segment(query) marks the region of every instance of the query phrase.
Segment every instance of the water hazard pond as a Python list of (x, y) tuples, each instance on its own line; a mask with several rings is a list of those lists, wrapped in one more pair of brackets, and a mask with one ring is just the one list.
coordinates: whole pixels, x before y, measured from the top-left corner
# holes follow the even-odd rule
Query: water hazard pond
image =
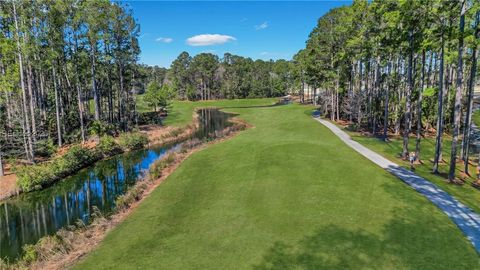
[[(124, 193), (139, 180), (143, 177), (151, 164), (169, 151), (180, 147), (181, 143), (173, 145), (151, 148), (127, 153), (105, 160), (100, 161), (93, 165), (84, 169), (49, 188), (39, 191), (23, 194), (13, 199), (5, 201), (0, 204), (0, 258), (11, 260), (18, 258), (21, 254), (23, 245), (36, 243), (41, 237), (53, 234), (60, 229), (81, 221), (87, 224), (94, 207), (98, 208), (103, 214), (110, 214), (115, 207), (115, 199)], [(213, 138), (215, 131), (222, 130), (231, 124), (227, 121), (231, 115), (215, 109), (203, 109), (198, 111), (200, 127), (193, 137), (201, 139)]]

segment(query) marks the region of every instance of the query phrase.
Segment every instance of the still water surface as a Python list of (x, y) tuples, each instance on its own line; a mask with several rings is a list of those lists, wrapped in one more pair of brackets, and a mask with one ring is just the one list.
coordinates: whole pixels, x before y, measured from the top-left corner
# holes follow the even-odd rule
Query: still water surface
[[(10, 200), (5, 201), (0, 204), (0, 258), (11, 260), (18, 258), (21, 254), (23, 245), (36, 243), (40, 238), (46, 235), (52, 235), (60, 229), (81, 222), (88, 223), (94, 207), (98, 208), (103, 214), (110, 214), (115, 207), (115, 199), (124, 193), (139, 180), (143, 177), (152, 163), (170, 151), (180, 147), (181, 143), (173, 145), (151, 148), (122, 154), (109, 159), (100, 161), (59, 182), (52, 187), (39, 191), (23, 194)], [(214, 137), (214, 133), (230, 125), (228, 119), (231, 115), (215, 109), (203, 109), (199, 112), (200, 128), (192, 137), (203, 139), (209, 139)]]

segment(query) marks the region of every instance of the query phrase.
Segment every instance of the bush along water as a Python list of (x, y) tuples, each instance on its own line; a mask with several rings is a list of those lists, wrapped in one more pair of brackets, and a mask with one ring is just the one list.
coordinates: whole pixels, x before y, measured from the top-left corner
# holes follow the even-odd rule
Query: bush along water
[(96, 145), (96, 150), (104, 157), (109, 157), (118, 154), (122, 153), (124, 151), (122, 148), (115, 140), (115, 139), (111, 136), (106, 135), (101, 137), (97, 146)]
[(147, 136), (138, 132), (133, 132), (135, 133), (124, 133), (119, 136), (119, 142), (120, 146), (126, 150), (135, 150), (143, 148), (144, 146), (148, 144), (148, 140)]
[(106, 135), (101, 137), (97, 146), (92, 149), (86, 148), (79, 145), (74, 145), (62, 156), (54, 158), (52, 160), (38, 164), (30, 165), (27, 166), (23, 165), (15, 167), (14, 170), (17, 176), (17, 185), (25, 192), (40, 189), (76, 172), (81, 169), (92, 164), (101, 159), (113, 156), (121, 153), (125, 151), (137, 150), (142, 148), (148, 144), (148, 138), (144, 135), (140, 133), (124, 133), (119, 136), (118, 143), (112, 136)]
[(101, 155), (96, 151), (92, 149), (84, 148), (78, 145), (75, 145), (68, 150), (67, 153), (60, 157), (55, 158), (50, 161), (34, 165), (14, 167), (14, 171), (17, 176), (17, 183), (22, 190), (27, 192), (38, 189), (51, 184), (56, 181), (73, 173), (84, 167), (89, 165), (100, 159)]
[[(115, 226), (119, 222), (120, 213), (128, 211), (135, 202), (139, 201), (144, 197), (147, 190), (159, 183), (156, 180), (162, 177), (166, 178), (166, 169), (186, 158), (191, 150), (198, 148), (206, 142), (197, 138), (193, 138), (182, 142), (181, 147), (174, 151), (170, 152), (152, 164), (149, 169), (149, 174), (143, 180), (139, 181), (124, 194), (118, 197), (115, 202), (116, 207), (114, 212), (110, 216), (106, 217), (94, 206), (90, 224), (86, 225), (82, 222), (77, 222), (76, 226), (72, 226), (59, 230), (54, 236), (46, 236), (41, 239), (34, 245), (25, 245), (23, 255), (20, 259), (14, 262), (7, 262), (0, 259), (0, 269), (22, 269), (33, 268), (37, 269), (48, 268), (48, 262), (57, 260), (68, 257), (67, 255), (73, 251), (83, 250), (86, 252), (101, 240), (101, 237), (96, 240), (92, 240), (92, 235), (104, 235), (107, 231)], [(242, 122), (231, 120), (235, 124), (216, 134), (216, 138), (226, 137), (237, 131), (245, 129), (248, 126)], [(102, 137), (96, 150), (97, 154), (101, 148), (104, 152), (115, 152), (111, 149), (116, 149), (115, 140), (109, 137)], [(75, 261), (75, 257), (70, 261), (66, 259), (67, 264), (72, 261)]]

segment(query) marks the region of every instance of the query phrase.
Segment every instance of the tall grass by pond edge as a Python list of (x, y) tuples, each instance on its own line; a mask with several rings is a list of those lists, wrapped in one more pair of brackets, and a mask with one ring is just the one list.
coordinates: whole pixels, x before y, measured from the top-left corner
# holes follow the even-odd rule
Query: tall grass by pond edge
[(238, 119), (231, 118), (232, 126), (226, 127), (223, 131), (218, 132), (215, 140), (207, 142), (195, 138), (185, 141), (179, 149), (172, 151), (157, 161), (149, 168), (149, 172), (143, 180), (139, 181), (123, 195), (117, 198), (115, 211), (111, 215), (107, 216), (102, 215), (98, 209), (93, 211), (91, 224), (85, 225), (82, 221), (78, 221), (76, 225), (60, 230), (54, 235), (41, 238), (36, 244), (24, 246), (24, 253), (21, 258), (14, 262), (3, 261), (0, 257), (0, 269), (63, 269), (67, 268), (75, 263), (98, 245), (106, 234), (124, 220), (139, 203), (154, 189), (160, 184), (187, 158), (193, 153), (202, 149), (208, 145), (220, 142), (236, 135), (240, 131), (246, 129), (249, 125)]

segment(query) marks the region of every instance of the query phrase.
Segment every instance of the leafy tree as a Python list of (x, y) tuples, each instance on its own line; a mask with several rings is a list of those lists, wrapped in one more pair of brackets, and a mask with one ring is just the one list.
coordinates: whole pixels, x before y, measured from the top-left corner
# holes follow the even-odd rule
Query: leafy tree
[(170, 105), (170, 100), (173, 98), (174, 94), (170, 87), (166, 85), (160, 86), (157, 82), (153, 81), (148, 85), (144, 98), (150, 107), (154, 108), (156, 112), (158, 107), (160, 111), (166, 111), (168, 106)]

